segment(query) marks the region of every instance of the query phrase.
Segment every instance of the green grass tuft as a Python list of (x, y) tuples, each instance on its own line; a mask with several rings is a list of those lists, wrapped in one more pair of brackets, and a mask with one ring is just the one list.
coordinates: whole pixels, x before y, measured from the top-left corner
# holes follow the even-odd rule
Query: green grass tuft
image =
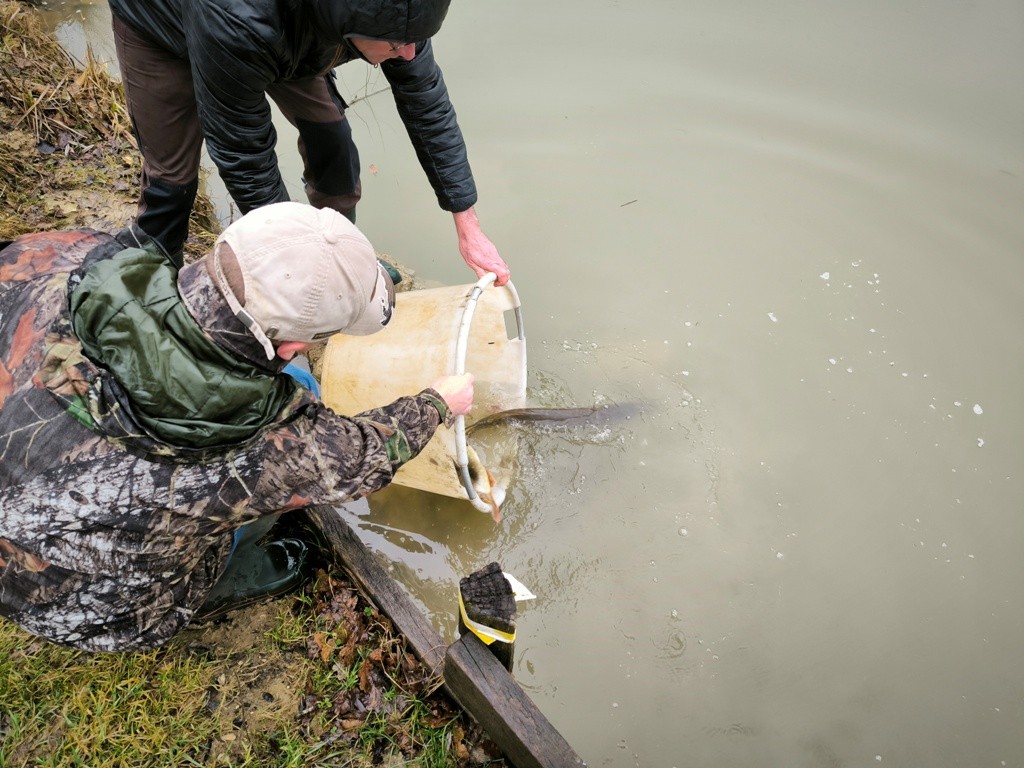
[(206, 691), (215, 681), (218, 665), (197, 655), (169, 647), (142, 653), (88, 654), (32, 639), (8, 621), (0, 621), (0, 765), (51, 768), (100, 765), (110, 768), (131, 768), (155, 765), (201, 765), (219, 726), (205, 706)]

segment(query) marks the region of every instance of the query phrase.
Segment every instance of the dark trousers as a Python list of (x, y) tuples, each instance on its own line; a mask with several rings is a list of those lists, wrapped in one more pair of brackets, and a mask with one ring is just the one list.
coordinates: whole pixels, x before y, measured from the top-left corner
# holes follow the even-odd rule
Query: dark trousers
[[(180, 264), (190, 215), (198, 189), (200, 154), (203, 138), (189, 62), (153, 44), (114, 15), (113, 20), (114, 39), (129, 113), (143, 158), (137, 225), (147, 234), (158, 241), (173, 260)], [(330, 73), (322, 77), (273, 84), (266, 92), (289, 122), (299, 130), (298, 147), (303, 163), (305, 192), (311, 205), (336, 209), (354, 221), (354, 211), (361, 194), (359, 158), (345, 114), (346, 107)]]

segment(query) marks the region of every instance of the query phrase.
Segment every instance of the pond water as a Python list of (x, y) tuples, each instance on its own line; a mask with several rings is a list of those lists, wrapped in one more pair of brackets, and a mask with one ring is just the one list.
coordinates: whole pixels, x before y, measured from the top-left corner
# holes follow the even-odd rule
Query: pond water
[[(454, 3), (435, 45), (467, 139), (482, 198), (476, 210), (509, 265), (524, 307), (532, 405), (626, 405), (603, 423), (509, 427), (519, 462), (500, 526), (463, 503), (395, 487), (345, 512), (446, 635), (453, 636), (458, 579), (494, 559), (538, 595), (520, 611), (514, 675), (572, 746), (592, 766), (1019, 766), (1024, 764), (1024, 353), (1024, 5), (1016, 1), (852, 3), (516, 2)], [(339, 72), (358, 139), (365, 173), (359, 223), (376, 246), (440, 285), (474, 281), (458, 254), (450, 217), (437, 209), (378, 72), (351, 64)], [(50, 4), (67, 45), (111, 52), (105, 5)], [(294, 136), (282, 125), (280, 154), (296, 199), (302, 199)]]

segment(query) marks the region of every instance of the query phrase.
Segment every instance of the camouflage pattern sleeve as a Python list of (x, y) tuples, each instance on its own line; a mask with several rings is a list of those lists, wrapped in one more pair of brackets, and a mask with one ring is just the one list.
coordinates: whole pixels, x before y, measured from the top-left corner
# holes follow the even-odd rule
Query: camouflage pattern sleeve
[(350, 417), (343, 416), (320, 404), (306, 409), (300, 417), (267, 434), (263, 474), (254, 492), (252, 503), (254, 509), (267, 510), (293, 509), (316, 504), (335, 504), (364, 496), (387, 486), (402, 465), (419, 454), (449, 413), (443, 400), (432, 390), (425, 390), (417, 395), (400, 398), (391, 404)]

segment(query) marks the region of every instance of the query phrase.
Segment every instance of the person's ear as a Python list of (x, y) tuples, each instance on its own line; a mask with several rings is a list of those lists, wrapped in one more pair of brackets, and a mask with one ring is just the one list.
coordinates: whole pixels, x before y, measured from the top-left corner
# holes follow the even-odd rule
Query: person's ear
[(277, 357), (287, 361), (292, 359), (296, 355), (301, 353), (308, 349), (311, 345), (307, 342), (293, 341), (284, 341), (276, 346)]

